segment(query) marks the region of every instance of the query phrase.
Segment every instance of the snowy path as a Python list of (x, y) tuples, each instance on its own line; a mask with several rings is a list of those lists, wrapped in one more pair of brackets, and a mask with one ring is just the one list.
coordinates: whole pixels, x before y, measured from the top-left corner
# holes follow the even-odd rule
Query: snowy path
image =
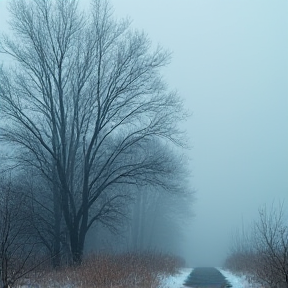
[(217, 268), (213, 267), (196, 267), (194, 269), (186, 280), (185, 285), (189, 287), (211, 287), (218, 288), (229, 287), (227, 286), (231, 283), (228, 283), (226, 278)]
[[(163, 279), (161, 288), (186, 288), (188, 287), (183, 285), (185, 281), (193, 270), (192, 268), (185, 268), (181, 269), (179, 274), (172, 276), (166, 277), (168, 278)], [(228, 282), (232, 284), (232, 288), (252, 288), (252, 285), (247, 282), (244, 276), (240, 277), (235, 275), (228, 271), (224, 270), (220, 268), (216, 268), (224, 275), (228, 281)]]

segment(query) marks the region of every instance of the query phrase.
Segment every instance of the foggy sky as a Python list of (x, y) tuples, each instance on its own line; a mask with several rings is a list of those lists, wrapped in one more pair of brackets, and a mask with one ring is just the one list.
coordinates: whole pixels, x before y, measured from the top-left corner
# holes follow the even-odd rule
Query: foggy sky
[[(265, 0), (225, 0), (156, 0), (112, 0), (116, 16), (120, 18), (130, 16), (133, 21), (132, 26), (147, 33), (155, 45), (159, 44), (173, 52), (172, 63), (162, 71), (171, 89), (177, 89), (187, 108), (193, 113), (185, 125), (192, 148), (188, 153), (191, 159), (191, 185), (196, 191), (196, 200), (193, 204), (195, 217), (187, 228), (190, 234), (184, 249), (190, 265), (219, 265), (229, 248), (231, 233), (243, 225), (248, 225), (256, 218), (259, 206), (274, 201), (287, 200), (288, 192), (288, 15), (288, 0), (269, 1)], [(6, 20), (7, 12), (5, 8), (8, 0), (0, 0), (0, 23), (1, 31)], [(89, 0), (80, 0), (80, 5), (85, 5)]]

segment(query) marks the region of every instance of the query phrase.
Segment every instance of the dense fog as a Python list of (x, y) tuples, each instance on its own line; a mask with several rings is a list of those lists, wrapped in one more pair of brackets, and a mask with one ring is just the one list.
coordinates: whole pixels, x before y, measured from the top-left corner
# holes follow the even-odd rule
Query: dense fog
[[(258, 209), (265, 204), (287, 200), (288, 182), (288, 46), (288, 3), (284, 0), (273, 2), (245, 1), (237, 2), (220, 0), (198, 1), (185, 0), (181, 1), (160, 1), (111, 0), (114, 14), (117, 19), (131, 17), (131, 28), (146, 32), (154, 49), (159, 44), (172, 53), (170, 64), (160, 69), (161, 78), (171, 90), (176, 90), (190, 116), (180, 123), (179, 130), (184, 131), (183, 143), (173, 150), (172, 145), (161, 142), (141, 142), (142, 155), (137, 149), (127, 152), (139, 159), (145, 154), (149, 159), (162, 153), (168, 164), (160, 167), (168, 173), (164, 176), (159, 172), (157, 180), (149, 169), (148, 179), (139, 177), (134, 187), (123, 186), (109, 189), (109, 195), (125, 195), (116, 203), (117, 221), (110, 226), (110, 218), (104, 218), (92, 225), (86, 239), (85, 253), (92, 251), (139, 251), (154, 250), (176, 254), (184, 258), (188, 266), (221, 266), (233, 245), (233, 236), (247, 227), (258, 217)], [(25, 175), (21, 170), (16, 176), (17, 182), (30, 192), (34, 184), (40, 192), (45, 190), (43, 179), (34, 170)], [(99, 164), (122, 140), (117, 131), (100, 151)], [(0, 0), (0, 32), (8, 32), (8, 0)], [(1, 144), (1, 162), (20, 152), (6, 144)], [(79, 7), (88, 10), (89, 0), (79, 0)], [(0, 54), (0, 61), (7, 65), (12, 64), (6, 55)], [(164, 185), (165, 180), (171, 187), (178, 181), (174, 190), (166, 192)], [(29, 182), (32, 174), (36, 177), (35, 183)], [(1, 124), (9, 122), (0, 115)], [(118, 162), (122, 164), (129, 158), (123, 157)], [(132, 124), (127, 131), (131, 132), (135, 128)], [(40, 197), (39, 202), (51, 201)], [(156, 185), (148, 186), (149, 181)]]
[(191, 234), (191, 241), (186, 250), (192, 265), (221, 265), (230, 249), (233, 235), (243, 227), (248, 227), (258, 218), (258, 211), (262, 206), (287, 200), (288, 182), (288, 133), (288, 109), (288, 34), (287, 1), (270, 2), (246, 1), (237, 2), (221, 1), (164, 1), (121, 1), (113, 0), (115, 11), (119, 17), (127, 15), (131, 17), (134, 25), (148, 33), (153, 42), (163, 45), (172, 52), (172, 62), (164, 71), (168, 83), (177, 89), (192, 113), (185, 126), (192, 148), (189, 153), (191, 160), (191, 184), (196, 191), (193, 209), (195, 216), (190, 222)]

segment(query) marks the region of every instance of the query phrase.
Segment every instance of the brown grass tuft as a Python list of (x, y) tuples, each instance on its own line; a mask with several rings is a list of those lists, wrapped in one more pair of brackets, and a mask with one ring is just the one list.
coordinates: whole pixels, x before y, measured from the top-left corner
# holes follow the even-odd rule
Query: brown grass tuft
[(115, 255), (103, 254), (92, 254), (85, 258), (81, 266), (77, 267), (67, 267), (52, 271), (47, 269), (40, 272), (35, 273), (34, 277), (30, 277), (30, 284), (40, 287), (58, 288), (62, 287), (69, 288), (90, 288), (94, 287), (101, 288), (111, 287), (118, 288), (131, 288), (135, 287), (140, 288), (155, 288), (159, 286), (160, 276), (165, 275), (172, 275), (177, 273), (178, 269), (183, 263), (179, 258), (169, 255), (158, 253), (128, 253)]

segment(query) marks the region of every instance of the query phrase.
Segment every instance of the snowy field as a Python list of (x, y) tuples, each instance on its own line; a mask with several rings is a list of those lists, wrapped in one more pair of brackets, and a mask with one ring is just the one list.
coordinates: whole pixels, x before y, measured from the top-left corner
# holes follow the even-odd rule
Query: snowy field
[[(172, 276), (166, 277), (168, 278), (163, 279), (161, 288), (187, 288), (187, 286), (183, 286), (184, 282), (189, 275), (192, 271), (194, 269), (190, 268), (185, 268), (181, 269), (179, 274)], [(222, 268), (217, 268), (226, 278), (232, 285), (232, 288), (254, 288), (258, 286), (256, 286), (251, 284), (246, 280), (245, 276), (237, 276), (226, 270), (220, 269)]]

